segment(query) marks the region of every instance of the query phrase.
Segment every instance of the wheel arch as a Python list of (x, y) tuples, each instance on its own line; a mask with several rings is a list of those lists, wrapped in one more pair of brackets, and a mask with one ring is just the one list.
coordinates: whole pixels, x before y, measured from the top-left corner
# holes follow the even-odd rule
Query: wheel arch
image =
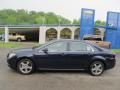
[(31, 60), (34, 64), (35, 70), (36, 68), (36, 64), (34, 60), (32, 58), (28, 57), (20, 57), (16, 62), (16, 68), (18, 63), (18, 62), (23, 59), (27, 59)]
[(90, 66), (93, 62), (98, 61), (102, 62), (104, 65), (105, 70), (106, 69), (106, 65), (105, 58), (102, 56), (94, 56), (92, 59), (92, 60), (89, 65), (90, 68)]
[(22, 38), (21, 37), (17, 37), (17, 41), (19, 38), (22, 42)]

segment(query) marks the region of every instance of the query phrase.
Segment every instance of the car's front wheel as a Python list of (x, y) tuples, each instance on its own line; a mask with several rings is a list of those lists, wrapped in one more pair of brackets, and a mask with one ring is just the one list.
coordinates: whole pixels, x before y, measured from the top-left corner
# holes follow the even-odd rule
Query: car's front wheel
[(19, 61), (17, 65), (17, 70), (22, 74), (27, 75), (32, 73), (33, 72), (35, 68), (34, 67), (34, 63), (29, 59), (23, 59)]
[(91, 75), (96, 76), (97, 76), (101, 75), (104, 71), (104, 64), (100, 61), (94, 61), (90, 66), (90, 71)]

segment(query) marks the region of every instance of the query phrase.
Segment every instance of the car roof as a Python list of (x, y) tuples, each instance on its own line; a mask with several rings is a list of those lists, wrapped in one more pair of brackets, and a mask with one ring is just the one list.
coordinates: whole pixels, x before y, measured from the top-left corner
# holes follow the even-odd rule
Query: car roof
[(82, 40), (78, 39), (77, 40), (67, 39), (57, 39), (55, 40), (49, 41), (52, 42), (50, 43), (59, 41), (70, 42), (75, 42), (73, 41), (78, 42), (80, 42), (85, 43), (91, 45), (98, 46), (92, 43), (86, 42)]
[(58, 39), (50, 41), (51, 42), (63, 41), (75, 41), (84, 42), (82, 40), (78, 40), (66, 39)]
[[(93, 43), (86, 42), (82, 40), (78, 40), (66, 39), (55, 39), (57, 40), (52, 40), (44, 44), (39, 48), (41, 48), (48, 45), (53, 43), (62, 41), (63, 42), (75, 42), (73, 41), (77, 42), (81, 42), (89, 45), (95, 48), (99, 48), (97, 49), (101, 48)], [(38, 47), (37, 49), (39, 49)]]
[(52, 41), (82, 41), (78, 39), (78, 40), (66, 39), (57, 39)]

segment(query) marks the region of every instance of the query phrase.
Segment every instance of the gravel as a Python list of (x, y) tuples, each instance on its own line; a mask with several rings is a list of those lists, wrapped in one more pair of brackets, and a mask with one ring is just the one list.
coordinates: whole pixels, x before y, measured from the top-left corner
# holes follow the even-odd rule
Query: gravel
[(74, 71), (68, 72), (62, 72), (42, 71), (44, 72), (39, 71), (31, 75), (22, 75), (11, 69), (7, 66), (6, 57), (7, 53), (13, 49), (6, 49), (0, 48), (0, 90), (120, 90), (120, 58), (120, 54), (116, 54), (117, 61), (116, 63), (116, 67), (110, 70), (104, 72), (102, 76), (97, 77), (91, 76), (85, 72), (79, 71), (81, 72), (72, 72)]

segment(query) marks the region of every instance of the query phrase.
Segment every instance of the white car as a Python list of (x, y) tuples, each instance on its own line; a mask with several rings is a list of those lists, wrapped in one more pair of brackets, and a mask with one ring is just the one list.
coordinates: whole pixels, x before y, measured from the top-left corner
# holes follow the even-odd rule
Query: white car
[(9, 40), (14, 40), (20, 42), (26, 40), (25, 36), (24, 35), (16, 34), (18, 33), (13, 33), (9, 35)]

